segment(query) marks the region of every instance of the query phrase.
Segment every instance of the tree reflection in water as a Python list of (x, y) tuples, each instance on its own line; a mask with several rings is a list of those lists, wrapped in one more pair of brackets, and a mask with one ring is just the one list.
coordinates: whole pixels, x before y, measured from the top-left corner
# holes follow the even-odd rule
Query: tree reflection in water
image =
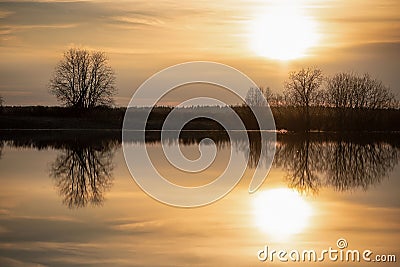
[[(398, 134), (362, 134), (355, 135), (307, 133), (309, 134), (286, 134), (277, 136), (276, 151), (273, 164), (274, 168), (282, 168), (286, 173), (285, 178), (289, 186), (301, 192), (313, 194), (318, 192), (321, 187), (331, 187), (338, 191), (343, 191), (360, 189), (367, 190), (370, 186), (380, 183), (393, 169), (398, 164), (400, 155), (400, 140)], [(51, 166), (50, 175), (54, 179), (65, 204), (70, 208), (87, 206), (88, 204), (96, 206), (101, 204), (104, 200), (104, 193), (109, 190), (112, 185), (113, 158), (116, 147), (120, 146), (120, 132), (51, 132), (44, 134), (40, 131), (25, 133), (3, 133), (0, 137), (0, 155), (4, 143), (9, 146), (42, 149), (53, 148), (61, 151)], [(213, 131), (209, 132), (187, 131), (182, 133), (179, 140), (169, 140), (169, 144), (176, 146), (178, 142), (182, 145), (197, 144), (205, 137), (212, 138), (219, 148), (230, 147), (229, 142), (233, 142), (234, 147), (248, 156), (248, 167), (264, 166), (270, 156), (267, 151), (261, 152), (261, 140), (259, 132), (249, 132), (250, 145), (238, 138), (229, 141), (229, 136), (224, 132)], [(160, 143), (160, 132), (146, 132), (146, 143)], [(141, 142), (139, 138), (132, 135), (130, 142)], [(264, 147), (274, 145), (272, 141)]]
[(399, 149), (387, 143), (380, 142), (374, 143), (353, 143), (346, 140), (341, 140), (337, 142), (328, 144), (325, 149), (326, 173), (326, 183), (339, 191), (349, 190), (355, 188), (360, 188), (367, 190), (372, 185), (380, 182), (383, 178), (387, 177), (388, 173), (397, 165), (399, 158)]
[(287, 173), (286, 178), (288, 181), (290, 187), (295, 188), (299, 191), (303, 192), (316, 193), (321, 185), (321, 168), (323, 165), (321, 161), (323, 150), (317, 142), (311, 142), (307, 137), (306, 139), (302, 139), (279, 143), (278, 142), (274, 162), (274, 166), (283, 168)]
[(82, 145), (70, 146), (62, 151), (51, 165), (50, 176), (55, 179), (55, 183), (63, 199), (63, 203), (70, 208), (75, 208), (84, 207), (89, 204), (93, 206), (98, 206), (102, 204), (104, 200), (104, 193), (111, 188), (113, 181), (112, 171), (113, 169), (114, 145), (107, 143), (96, 146), (86, 146)]
[(0, 160), (2, 156), (2, 153), (4, 145), (4, 141), (0, 140)]
[(327, 187), (331, 187), (338, 191), (354, 190), (359, 188), (367, 190), (370, 186), (381, 182), (398, 163), (399, 159), (399, 147), (397, 141), (388, 139), (384, 140), (370, 140), (362, 138), (337, 136), (331, 137), (328, 136), (320, 137), (308, 134), (304, 135), (283, 137), (277, 144), (277, 150), (274, 163), (276, 167), (282, 167), (287, 173), (286, 178), (290, 186), (301, 192), (310, 193), (316, 193), (322, 186)]

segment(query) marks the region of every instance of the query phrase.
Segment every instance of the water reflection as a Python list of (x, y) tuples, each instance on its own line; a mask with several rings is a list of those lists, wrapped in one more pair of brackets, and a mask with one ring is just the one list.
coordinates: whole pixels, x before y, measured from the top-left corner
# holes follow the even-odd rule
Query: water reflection
[[(398, 163), (400, 144), (398, 135), (394, 134), (359, 135), (323, 134), (311, 133), (307, 134), (294, 134), (278, 135), (273, 167), (282, 169), (286, 172), (285, 177), (288, 186), (304, 193), (314, 194), (324, 187), (330, 187), (338, 191), (344, 191), (360, 189), (367, 190), (370, 186), (380, 183)], [(2, 133), (0, 143), (0, 156), (3, 142), (12, 147), (32, 147), (40, 150), (50, 148), (60, 150), (60, 153), (51, 165), (50, 175), (54, 180), (65, 204), (69, 207), (83, 207), (89, 204), (98, 206), (104, 199), (104, 193), (111, 188), (113, 179), (112, 175), (114, 151), (120, 144), (121, 133), (117, 131), (51, 131), (47, 132), (35, 131), (33, 132), (18, 132)], [(237, 148), (236, 153), (248, 154), (248, 167), (253, 170), (259, 161), (267, 161), (268, 153), (262, 153), (261, 149), (262, 145), (259, 132), (249, 132), (250, 146), (248, 147), (244, 141), (237, 137), (230, 141), (228, 136), (224, 131), (186, 131), (181, 133), (179, 140), (167, 140), (167, 145), (174, 146), (181, 145), (185, 146), (197, 144), (205, 137), (211, 138), (221, 150), (230, 147), (229, 141)], [(150, 130), (146, 135), (146, 143), (160, 144), (160, 132)], [(136, 143), (141, 139), (132, 134), (130, 142)]]
[(4, 143), (1, 139), (0, 141), (0, 158), (1, 160), (4, 145)]
[(394, 166), (397, 165), (399, 158), (399, 149), (387, 143), (353, 143), (346, 140), (341, 140), (337, 142), (327, 145), (324, 157), (326, 162), (326, 172), (327, 184), (340, 191), (347, 190), (354, 188), (360, 188), (367, 190), (372, 185), (378, 183), (387, 176), (389, 172), (393, 170)]
[(288, 136), (279, 141), (277, 145), (277, 151), (275, 157), (275, 167), (281, 167), (287, 172), (286, 179), (290, 187), (297, 189), (298, 191), (316, 193), (322, 187), (331, 187), (338, 191), (354, 190), (360, 188), (366, 190), (371, 186), (380, 183), (398, 163), (399, 159), (399, 146), (396, 139), (366, 139), (358, 137), (328, 136), (301, 135), (299, 136)]
[(59, 192), (63, 199), (63, 203), (70, 208), (75, 208), (84, 207), (90, 204), (94, 206), (101, 205), (104, 200), (104, 193), (110, 189), (112, 185), (113, 178), (112, 174), (113, 166), (114, 149), (110, 143), (104, 143), (100, 146), (83, 146), (79, 145), (63, 149), (51, 165), (50, 175), (54, 180)]
[(287, 173), (286, 178), (290, 187), (295, 188), (299, 191), (304, 192), (309, 192), (316, 193), (321, 185), (321, 174), (319, 171), (324, 164), (320, 161), (322, 150), (319, 143), (315, 142), (310, 142), (310, 138), (301, 138), (293, 142), (290, 141), (277, 144), (277, 152), (275, 158), (275, 166), (283, 168)]
[(292, 235), (303, 231), (305, 227), (307, 227), (309, 223), (309, 219), (312, 214), (312, 207), (304, 198), (295, 191), (287, 188), (277, 188), (264, 191), (256, 195), (253, 199), (253, 210), (255, 223), (259, 229), (260, 229), (276, 240), (284, 240), (288, 238)]
[(74, 130), (17, 130), (13, 131), (2, 131), (0, 143), (4, 141), (6, 145), (17, 148), (33, 148), (39, 150), (56, 149), (59, 153), (54, 161), (50, 163), (49, 176), (54, 180), (56, 185), (65, 205), (70, 208), (80, 208), (88, 205), (97, 206), (101, 205), (105, 198), (104, 193), (109, 191), (113, 183), (113, 160), (115, 152), (119, 143), (120, 131), (92, 130), (88, 131)]
[[(243, 182), (225, 198), (217, 203), (198, 209), (175, 209), (154, 201), (135, 186), (125, 166), (120, 145), (120, 132), (102, 134), (95, 132), (76, 133), (70, 132), (38, 133), (20, 134), (15, 132), (9, 135), (0, 134), (0, 142), (4, 142), (3, 155), (0, 164), (2, 182), (0, 189), (0, 266), (29, 266), (33, 265), (54, 266), (81, 266), (96, 263), (96, 266), (109, 266), (112, 261), (115, 266), (159, 266), (160, 262), (176, 266), (194, 265), (200, 261), (205, 266), (220, 266), (224, 265), (249, 266), (257, 264), (256, 252), (267, 244), (274, 249), (324, 249), (332, 245), (340, 237), (348, 238), (351, 248), (370, 249), (379, 253), (399, 253), (399, 179), (399, 165), (393, 172), (389, 173), (399, 160), (399, 138), (380, 135), (361, 137), (319, 134), (299, 135), (278, 135), (275, 162), (269, 177), (257, 193), (249, 195), (247, 191), (251, 170), (247, 171)], [(250, 162), (248, 168), (253, 169), (257, 160), (264, 160), (259, 139), (251, 137), (252, 143), (247, 148), (239, 138), (232, 139), (234, 151)], [(208, 133), (185, 133), (177, 140), (172, 139), (164, 145), (184, 145), (184, 152), (188, 147), (196, 148), (201, 136), (209, 137)], [(228, 136), (218, 133), (211, 133), (224, 159), (230, 153)], [(155, 155), (160, 148), (160, 140), (156, 133), (149, 135), (148, 144)], [(319, 193), (318, 197), (309, 196), (296, 191), (312, 192), (311, 187)], [(107, 203), (101, 208), (89, 208), (99, 203)], [(68, 207), (85, 207), (71, 211)], [(145, 145), (132, 139), (136, 146)], [(249, 158), (244, 157), (246, 151), (250, 152)], [(294, 187), (288, 190), (286, 183)], [(335, 193), (333, 189), (346, 192)], [(188, 175), (180, 175), (183, 180)], [(219, 164), (215, 169), (221, 169)]]

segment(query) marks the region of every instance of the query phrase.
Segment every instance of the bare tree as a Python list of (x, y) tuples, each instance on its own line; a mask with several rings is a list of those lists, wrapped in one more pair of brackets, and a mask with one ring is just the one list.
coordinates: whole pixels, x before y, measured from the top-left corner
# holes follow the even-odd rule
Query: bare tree
[(115, 76), (114, 72), (108, 63), (108, 59), (104, 52), (96, 51), (90, 51), (83, 49), (72, 48), (65, 52), (63, 58), (57, 65), (49, 86), (51, 93), (56, 96), (58, 100), (67, 106), (78, 108), (90, 108), (102, 105), (108, 106), (112, 105), (115, 92)]
[(264, 95), (263, 88), (261, 87), (259, 88), (255, 87), (251, 87), (248, 91), (245, 98), (247, 105), (255, 107), (258, 107), (267, 105), (266, 99)]
[(368, 74), (359, 75), (352, 72), (341, 72), (327, 79), (327, 84), (325, 92), (327, 105), (334, 108), (333, 113), (337, 125), (342, 129), (363, 127), (359, 123), (361, 122), (375, 123), (381, 120), (382, 113), (374, 111), (378, 109), (396, 108), (396, 100), (394, 96), (386, 86), (379, 80), (373, 78)]
[(314, 68), (303, 68), (298, 71), (294, 71), (289, 73), (289, 78), (284, 84), (285, 89), (284, 94), (286, 103), (291, 106), (297, 107), (301, 107), (304, 113), (307, 131), (310, 127), (310, 107), (321, 104), (322, 96), (323, 95), (320, 87), (323, 81), (323, 76), (322, 71), (318, 68), (312, 67)]
[[(257, 88), (250, 88), (247, 93), (246, 97), (246, 101), (249, 106), (263, 106), (267, 104), (271, 106), (277, 106), (282, 105), (283, 101), (283, 97), (279, 94), (278, 93), (274, 93), (270, 88), (271, 87), (264, 87), (260, 86)], [(267, 102), (264, 101), (266, 100)]]
[(338, 108), (363, 109), (363, 108), (374, 109), (382, 109), (395, 107), (395, 97), (390, 91), (390, 89), (383, 84), (382, 81), (373, 78), (368, 74), (360, 75), (350, 72), (342, 72), (334, 75), (334, 76), (327, 79), (327, 87), (326, 91), (327, 99), (329, 105)]
[(276, 107), (280, 107), (285, 105), (285, 103), (284, 96), (282, 94), (278, 93), (274, 93), (270, 99), (269, 98), (268, 102), (270, 105), (271, 106)]

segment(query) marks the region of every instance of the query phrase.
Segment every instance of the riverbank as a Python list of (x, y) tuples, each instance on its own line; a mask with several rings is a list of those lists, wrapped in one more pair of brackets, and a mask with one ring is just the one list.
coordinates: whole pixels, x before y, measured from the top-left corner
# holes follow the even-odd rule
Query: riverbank
[[(0, 113), (0, 129), (112, 129), (117, 130), (122, 128), (126, 108), (112, 108), (100, 107), (90, 110), (77, 110), (61, 107), (30, 106), (32, 107), (3, 107)], [(338, 110), (333, 108), (319, 107), (313, 107), (310, 113), (310, 129), (314, 131), (326, 131), (333, 132), (337, 131), (364, 132), (393, 132), (400, 131), (400, 110), (396, 109), (372, 110)], [(289, 131), (300, 132), (305, 130), (305, 120), (302, 108), (296, 107), (271, 107), (277, 130), (284, 129)], [(154, 107), (147, 122), (147, 130), (160, 130), (166, 118), (173, 108), (167, 107)], [(216, 122), (205, 118), (198, 118), (187, 124), (184, 129), (189, 130), (223, 130), (222, 126)], [(228, 107), (197, 107), (193, 108), (180, 108), (178, 113), (184, 116), (192, 115), (197, 113), (206, 114), (212, 117), (217, 113), (222, 114), (227, 111)], [(232, 107), (242, 120), (248, 130), (257, 130), (257, 123), (249, 108), (242, 106)], [(131, 108), (132, 115), (129, 117), (134, 119), (136, 114), (145, 112), (147, 108)]]

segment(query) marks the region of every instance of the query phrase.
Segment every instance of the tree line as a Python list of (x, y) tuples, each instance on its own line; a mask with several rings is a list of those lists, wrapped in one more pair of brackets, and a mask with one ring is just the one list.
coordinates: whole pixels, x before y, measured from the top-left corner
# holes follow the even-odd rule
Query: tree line
[(293, 71), (289, 73), (289, 77), (284, 83), (284, 89), (283, 94), (277, 93), (273, 93), (269, 87), (250, 88), (246, 97), (246, 102), (250, 105), (257, 106), (265, 104), (264, 97), (270, 106), (292, 106), (308, 108), (314, 106), (319, 106), (340, 108), (367, 109), (378, 109), (399, 108), (399, 104), (389, 87), (385, 86), (382, 81), (374, 78), (367, 73), (361, 75), (354, 72), (340, 72), (331, 76), (324, 76), (321, 69), (314, 67), (303, 68), (298, 71)]
[(257, 106), (266, 104), (264, 98), (272, 108), (275, 117), (283, 117), (287, 112), (291, 114), (294, 127), (298, 130), (305, 130), (320, 129), (321, 120), (330, 120), (336, 124), (329, 127), (342, 130), (361, 129), (365, 128), (367, 130), (371, 128), (366, 125), (372, 126), (382, 120), (387, 120), (390, 113), (396, 113), (399, 108), (399, 104), (389, 87), (385, 86), (383, 82), (373, 77), (368, 73), (360, 74), (353, 72), (342, 72), (329, 76), (324, 76), (322, 70), (313, 66), (296, 71), (290, 72), (288, 80), (284, 82), (284, 89), (283, 94), (275, 93), (268, 87), (250, 88), (247, 94), (246, 101), (249, 105)]
[[(268, 87), (250, 88), (246, 97), (246, 103), (250, 106), (261, 106), (269, 104), (273, 112), (278, 128), (285, 128), (289, 130), (391, 130), (388, 126), (398, 119), (400, 106), (391, 90), (380, 81), (368, 74), (360, 74), (353, 72), (342, 72), (329, 76), (325, 76), (320, 68), (314, 67), (310, 67), (290, 72), (288, 78), (284, 83), (283, 93), (275, 93)], [(114, 103), (114, 97), (117, 91), (115, 86), (116, 76), (105, 53), (100, 51), (90, 51), (78, 48), (71, 48), (64, 53), (62, 58), (56, 66), (48, 84), (49, 92), (54, 95), (62, 105), (68, 108), (68, 113), (81, 113), (89, 111), (99, 111), (99, 107), (112, 107)], [(235, 107), (235, 111), (240, 112), (245, 120), (249, 115), (245, 107)], [(0, 105), (3, 106), (3, 99), (0, 95)], [(171, 110), (162, 109), (167, 113)]]

